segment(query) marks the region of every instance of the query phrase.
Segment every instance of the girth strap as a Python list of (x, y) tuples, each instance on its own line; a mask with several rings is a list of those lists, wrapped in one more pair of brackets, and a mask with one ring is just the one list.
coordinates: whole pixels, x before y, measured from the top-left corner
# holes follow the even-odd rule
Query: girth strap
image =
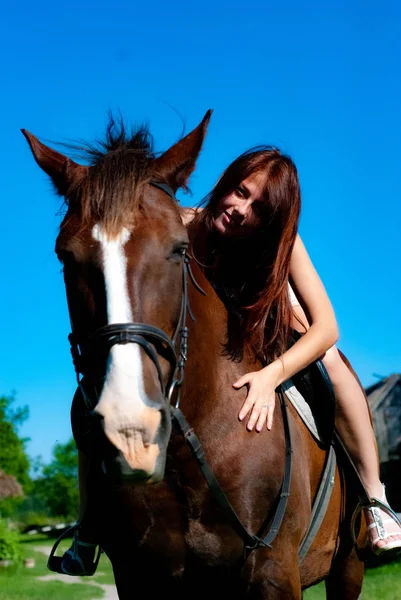
[(263, 538), (259, 535), (250, 534), (241, 521), (220, 485), (207, 461), (205, 453), (198, 437), (188, 423), (180, 409), (172, 407), (172, 414), (199, 464), (203, 474), (215, 499), (220, 505), (235, 531), (244, 540), (246, 558), (252, 550), (263, 547), (272, 547), (272, 543), (279, 532), (286, 510), (290, 491), (292, 464), (292, 451), (291, 434), (287, 406), (284, 395), (280, 389), (279, 395), (283, 418), (285, 445), (286, 445), (284, 475), (277, 507), (267, 535)]
[(299, 564), (304, 559), (318, 532), (327, 510), (331, 497), (334, 486), (334, 478), (336, 466), (336, 458), (333, 445), (330, 445), (325, 465), (323, 476), (316, 495), (313, 505), (310, 525), (300, 546), (298, 553)]

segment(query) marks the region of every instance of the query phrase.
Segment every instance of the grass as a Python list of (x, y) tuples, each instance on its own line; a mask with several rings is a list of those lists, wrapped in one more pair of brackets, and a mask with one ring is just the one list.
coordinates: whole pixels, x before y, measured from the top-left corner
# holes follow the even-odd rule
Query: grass
[[(115, 584), (110, 562), (104, 554), (101, 557), (97, 572), (92, 578), (71, 578), (75, 582), (70, 584), (58, 581), (39, 581), (38, 577), (52, 575), (46, 566), (47, 560), (47, 554), (36, 550), (40, 547), (47, 548), (52, 545), (53, 540), (44, 535), (27, 536), (23, 535), (21, 541), (25, 558), (35, 558), (36, 564), (34, 568), (26, 568), (22, 565), (0, 569), (0, 600), (72, 600), (90, 600), (104, 597), (104, 591), (100, 588), (89, 583), (94, 582), (101, 584)], [(367, 568), (363, 588), (363, 600), (401, 600), (401, 560), (387, 564), (380, 564), (374, 567)], [(325, 591), (324, 582), (307, 590), (304, 594), (304, 600), (325, 600)], [(60, 556), (69, 545), (71, 540), (65, 540), (56, 552)]]
[[(27, 568), (21, 565), (4, 568), (0, 568), (0, 600), (42, 600), (46, 599), (57, 600), (90, 600), (104, 597), (104, 591), (99, 587), (92, 584), (94, 582), (101, 584), (114, 584), (114, 579), (110, 562), (104, 554), (101, 557), (97, 572), (92, 578), (71, 578), (75, 583), (67, 583), (52, 580), (40, 581), (37, 577), (50, 576), (54, 575), (47, 568), (47, 554), (36, 549), (40, 547), (47, 548), (53, 544), (53, 540), (44, 535), (26, 536), (20, 536), (25, 558), (34, 558), (36, 563), (34, 568)], [(56, 551), (59, 556), (70, 544), (71, 540), (66, 540)]]
[[(399, 560), (388, 564), (384, 564), (366, 569), (362, 591), (362, 600), (401, 600), (401, 560)], [(303, 595), (304, 600), (325, 600), (325, 583), (321, 583), (307, 590)]]

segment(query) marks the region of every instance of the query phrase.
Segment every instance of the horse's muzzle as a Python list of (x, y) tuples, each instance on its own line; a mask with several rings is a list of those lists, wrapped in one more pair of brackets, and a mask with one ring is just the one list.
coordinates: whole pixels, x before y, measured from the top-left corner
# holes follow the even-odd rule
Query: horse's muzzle
[(94, 411), (93, 416), (94, 425), (96, 429), (97, 451), (94, 455), (99, 458), (102, 470), (106, 475), (116, 480), (129, 480), (134, 484), (151, 484), (163, 481), (166, 461), (167, 447), (171, 432), (171, 415), (169, 406), (164, 406), (160, 411), (160, 423), (153, 441), (148, 440), (141, 424), (134, 424), (124, 430), (109, 428), (106, 421)]
[(151, 475), (147, 471), (139, 469), (133, 469), (128, 463), (122, 453), (118, 453), (114, 458), (104, 458), (101, 463), (101, 469), (106, 476), (115, 481), (128, 481), (136, 485), (145, 485), (157, 483), (163, 480), (164, 476), (165, 458), (163, 462), (159, 458), (155, 469)]

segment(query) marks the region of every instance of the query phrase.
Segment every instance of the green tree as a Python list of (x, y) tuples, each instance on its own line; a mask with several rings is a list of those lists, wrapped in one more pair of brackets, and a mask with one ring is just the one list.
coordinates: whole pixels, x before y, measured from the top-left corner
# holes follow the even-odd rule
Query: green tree
[(49, 464), (42, 467), (42, 473), (40, 477), (33, 482), (33, 496), (42, 499), (47, 507), (50, 515), (68, 518), (76, 518), (79, 504), (78, 479), (78, 463), (76, 446), (73, 438), (65, 444), (56, 444), (53, 450), (53, 459)]
[(0, 396), (0, 468), (9, 475), (15, 476), (19, 483), (23, 486), (24, 490), (29, 487), (30, 481), (29, 472), (30, 466), (30, 462), (25, 449), (28, 438), (21, 438), (18, 433), (19, 426), (29, 417), (29, 411), (27, 406), (22, 407), (15, 409), (11, 408), (16, 398), (12, 396)]

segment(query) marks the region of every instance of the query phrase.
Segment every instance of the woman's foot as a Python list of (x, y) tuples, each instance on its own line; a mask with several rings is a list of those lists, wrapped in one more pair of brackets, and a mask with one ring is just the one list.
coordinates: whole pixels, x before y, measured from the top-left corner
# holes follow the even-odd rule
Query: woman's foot
[(100, 553), (96, 556), (96, 551), (99, 545), (98, 544), (80, 539), (80, 533), (82, 535), (80, 529), (77, 529), (74, 534), (73, 542), (71, 546), (64, 554), (61, 560), (61, 569), (63, 573), (74, 576), (89, 576), (94, 574), (96, 570)]
[(374, 554), (379, 555), (390, 550), (395, 552), (397, 551), (401, 552), (401, 523), (397, 516), (388, 504), (383, 486), (382, 496), (376, 504), (369, 508), (364, 509), (368, 525), (368, 538), (370, 548)]

